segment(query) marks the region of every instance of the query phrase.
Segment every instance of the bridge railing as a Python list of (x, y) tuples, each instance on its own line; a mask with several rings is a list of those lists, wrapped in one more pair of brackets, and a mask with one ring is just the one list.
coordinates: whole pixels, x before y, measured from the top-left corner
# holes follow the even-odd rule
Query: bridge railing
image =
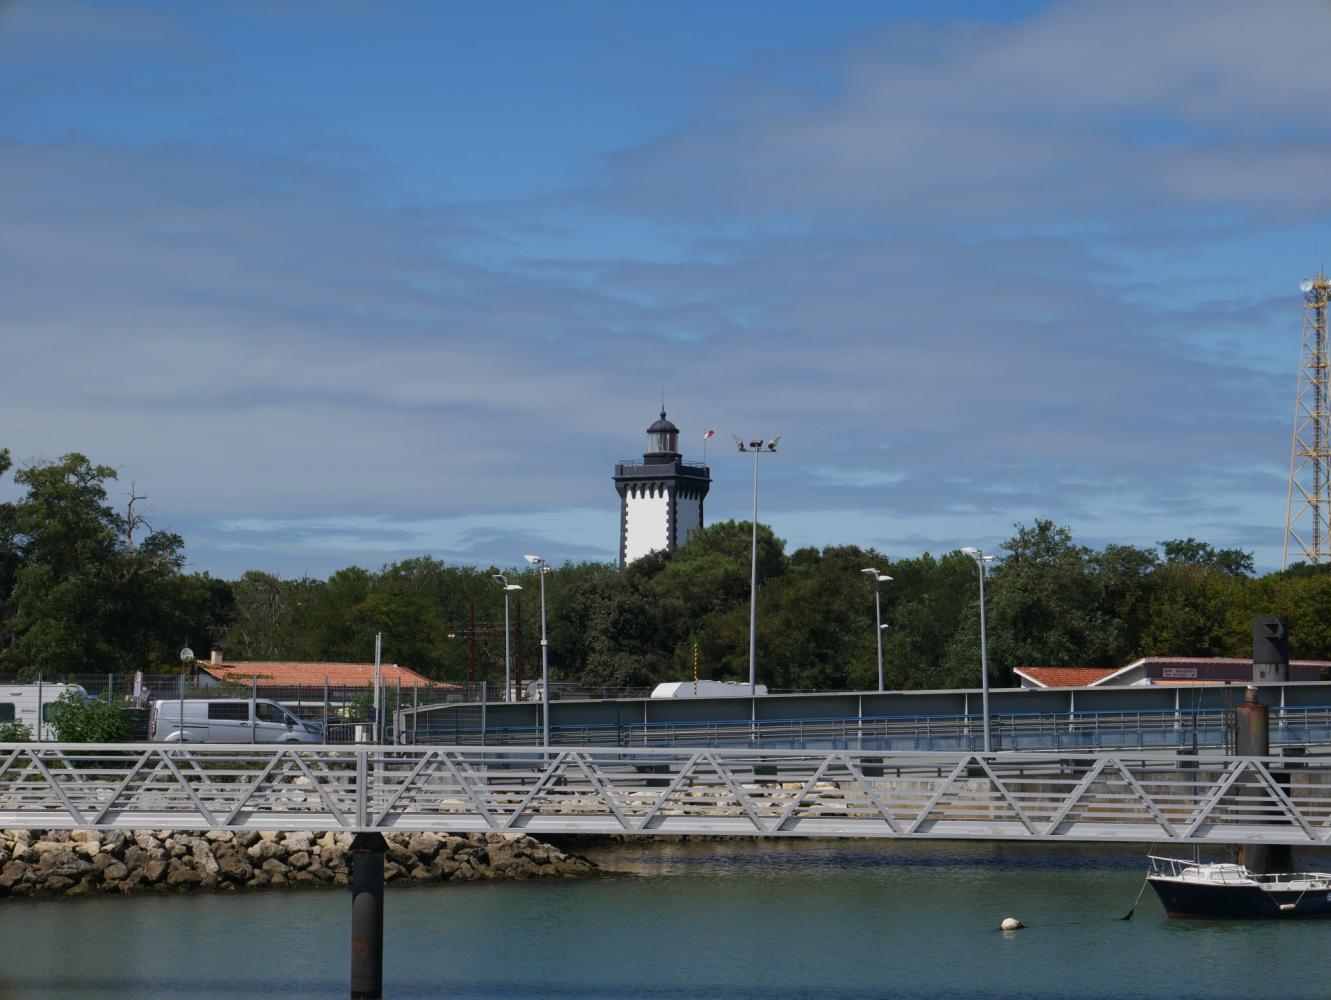
[(1326, 844), (1331, 837), (1331, 759), (1236, 758), (1159, 754), (957, 754), (584, 748), (478, 748), (28, 744), (0, 746), (0, 827), (46, 828), (503, 831), (549, 833), (829, 836)]

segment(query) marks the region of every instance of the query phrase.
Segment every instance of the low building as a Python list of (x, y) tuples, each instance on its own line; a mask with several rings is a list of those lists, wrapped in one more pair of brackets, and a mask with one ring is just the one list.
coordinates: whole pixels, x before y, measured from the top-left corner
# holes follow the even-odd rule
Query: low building
[[(1253, 668), (1252, 659), (1213, 657), (1143, 657), (1121, 668), (1079, 667), (1017, 667), (1014, 672), (1024, 688), (1097, 688), (1212, 684), (1246, 684), (1252, 682)], [(1331, 680), (1331, 661), (1290, 660), (1289, 677), (1290, 682)]]

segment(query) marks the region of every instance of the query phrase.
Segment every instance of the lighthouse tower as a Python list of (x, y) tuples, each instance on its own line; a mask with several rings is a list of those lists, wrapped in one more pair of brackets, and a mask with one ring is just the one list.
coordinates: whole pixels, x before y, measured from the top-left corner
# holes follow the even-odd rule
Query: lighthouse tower
[(621, 501), (620, 536), (620, 567), (624, 566), (654, 550), (672, 550), (683, 544), (692, 533), (703, 526), (703, 504), (710, 485), (709, 469), (702, 463), (684, 461), (678, 449), (678, 429), (667, 417), (663, 406), (659, 419), (647, 428), (647, 449), (641, 461), (629, 460), (617, 464), (613, 478)]

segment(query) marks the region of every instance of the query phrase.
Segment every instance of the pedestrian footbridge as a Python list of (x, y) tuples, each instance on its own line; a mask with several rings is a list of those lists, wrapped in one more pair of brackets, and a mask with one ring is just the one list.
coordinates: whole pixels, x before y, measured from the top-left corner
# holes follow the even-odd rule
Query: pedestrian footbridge
[(24, 744), (0, 747), (0, 827), (231, 829), (385, 832), (391, 830), (510, 831), (534, 834), (587, 834), (992, 839), (1150, 842), (1324, 844), (1331, 841), (1331, 759), (1052, 753), (953, 754), (568, 748), (515, 748), (111, 745)]

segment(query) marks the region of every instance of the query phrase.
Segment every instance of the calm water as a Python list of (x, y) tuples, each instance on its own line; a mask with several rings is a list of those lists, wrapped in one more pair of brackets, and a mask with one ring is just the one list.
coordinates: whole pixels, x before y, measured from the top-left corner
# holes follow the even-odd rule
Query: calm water
[[(1311, 998), (1331, 995), (1324, 963), (1331, 922), (1248, 924), (1167, 920), (1149, 890), (1131, 922), (1120, 921), (1141, 886), (1142, 858), (1138, 851), (1006, 845), (923, 845), (792, 842), (772, 845), (647, 845), (593, 855), (628, 874), (582, 881), (425, 887), (388, 892), (385, 988), (388, 997), (519, 998), (553, 997), (732, 998), (1032, 998)], [(344, 890), (241, 895), (0, 903), (0, 997), (346, 997), (349, 896)], [(1006, 935), (995, 928), (1007, 914), (1021, 918), (1029, 929)]]

